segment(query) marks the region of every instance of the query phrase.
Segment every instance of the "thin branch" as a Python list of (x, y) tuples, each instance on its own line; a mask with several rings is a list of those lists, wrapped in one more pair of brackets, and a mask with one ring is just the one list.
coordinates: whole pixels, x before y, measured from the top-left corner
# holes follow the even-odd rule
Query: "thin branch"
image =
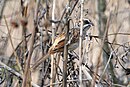
[[(51, 84), (44, 86), (46, 87), (54, 85), (53, 86), (55, 85), (62, 84), (62, 82), (57, 82), (55, 83)], [(75, 82), (79, 82), (79, 79), (74, 79), (76, 80), (67, 80), (67, 83)], [(82, 79), (82, 81), (86, 81), (85, 82), (90, 80), (86, 79)]]
[(70, 4), (71, 0), (69, 0), (68, 4), (69, 2), (69, 4), (66, 11), (66, 17), (65, 15), (67, 26), (67, 28), (65, 32), (65, 38), (64, 51), (63, 55), (64, 54), (63, 68), (63, 84), (62, 82), (63, 87), (67, 87), (67, 69), (68, 55), (68, 45), (67, 44), (69, 40), (69, 31), (70, 23), (69, 19), (70, 13)]
[[(71, 15), (78, 2), (80, 0), (76, 0), (70, 12), (70, 16)], [(67, 8), (64, 8), (64, 10), (60, 19), (60, 21), (62, 21), (63, 18), (66, 12)], [(61, 22), (60, 22), (58, 22), (58, 24), (56, 28), (56, 32), (57, 31)]]
[(79, 87), (83, 87), (82, 78), (82, 64), (83, 50), (83, 37), (82, 39), (83, 35), (83, 29), (82, 31), (83, 27), (83, 14), (84, 4), (84, 0), (80, 0), (81, 10), (81, 14), (80, 12), (81, 18), (80, 19), (81, 23), (80, 30), (79, 43), (79, 80), (80, 82)]
[[(98, 2), (98, 10), (99, 12), (103, 12), (98, 14), (99, 20), (98, 23), (99, 25), (98, 25), (98, 29), (101, 35), (102, 34), (103, 35), (103, 40), (102, 40), (101, 47), (99, 52), (99, 55), (97, 57), (98, 60), (97, 61), (96, 69), (95, 72), (97, 74), (98, 73), (99, 65), (101, 61), (102, 52), (103, 50), (102, 49), (104, 47), (105, 44), (105, 41), (107, 37), (107, 34), (108, 34), (108, 25), (110, 20), (110, 16), (109, 19), (107, 19), (107, 22), (105, 20), (106, 19), (105, 16), (103, 16), (105, 10), (105, 3), (107, 2), (102, 0), (97, 1)], [(95, 87), (95, 83), (96, 83), (96, 75), (94, 75), (94, 79), (93, 78), (92, 85), (90, 86)], [(102, 26), (102, 23), (103, 23), (103, 26)], [(105, 22), (105, 23), (104, 23)], [(103, 26), (104, 26), (104, 27)]]
[[(22, 79), (22, 75), (14, 70), (14, 69), (11, 68), (2, 62), (0, 60), (0, 65), (2, 66), (8, 71), (13, 74), (17, 77), (21, 79)], [(36, 84), (32, 82), (31, 81), (32, 86), (37, 87), (41, 87)]]
[[(25, 68), (24, 76), (23, 80), (22, 87), (27, 87), (25, 86), (30, 85), (31, 75), (30, 77), (31, 72), (30, 69), (30, 65), (31, 57), (33, 52), (33, 48), (35, 37), (35, 30), (37, 26), (37, 20), (38, 16), (37, 12), (38, 14), (38, 9), (40, 2), (40, 0), (37, 0), (37, 6), (35, 11), (36, 13), (35, 12), (35, 16), (34, 20), (35, 18), (34, 25), (35, 26), (32, 32), (31, 41), (29, 48), (29, 52), (26, 63)], [(27, 80), (29, 80), (29, 81), (27, 85)]]
[[(50, 84), (54, 83), (55, 81), (56, 72), (55, 67), (54, 54), (52, 54), (51, 57), (51, 72), (50, 76), (51, 76)], [(56, 33), (55, 30), (55, 23), (52, 23), (52, 45), (54, 43), (55, 33)], [(55, 6), (56, 0), (53, 0), (53, 4), (52, 13), (52, 20), (55, 20)], [(53, 87), (53, 86), (54, 85), (50, 86)]]
[(108, 34), (108, 36), (115, 35), (130, 35), (130, 33), (111, 33), (113, 34)]
[(107, 62), (105, 67), (103, 71), (101, 76), (100, 77), (99, 81), (100, 83), (102, 79), (104, 74), (105, 74), (105, 70), (106, 71), (111, 59), (114, 52), (112, 51)]
[(16, 62), (18, 66), (20, 69), (21, 71), (22, 69), (20, 63), (19, 58), (15, 50), (11, 36), (9, 27), (6, 19), (4, 15), (4, 18), (6, 25), (8, 31), (9, 37), (10, 42), (13, 49), (13, 52), (16, 58)]
[(1, 20), (3, 12), (5, 5), (5, 4), (7, 0), (1, 0), (0, 3), (0, 23), (1, 21)]

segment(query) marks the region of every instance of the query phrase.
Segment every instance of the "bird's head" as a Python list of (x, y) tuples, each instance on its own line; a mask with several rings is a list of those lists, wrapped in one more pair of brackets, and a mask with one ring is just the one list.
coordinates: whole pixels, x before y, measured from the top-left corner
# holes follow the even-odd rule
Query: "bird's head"
[(92, 23), (90, 19), (83, 19), (83, 31), (85, 31), (89, 30), (90, 27), (95, 25)]

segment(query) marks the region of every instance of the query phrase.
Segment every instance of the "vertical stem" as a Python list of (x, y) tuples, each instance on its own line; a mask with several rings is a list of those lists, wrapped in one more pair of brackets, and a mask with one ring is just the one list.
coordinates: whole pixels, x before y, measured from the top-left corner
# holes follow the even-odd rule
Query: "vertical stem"
[(31, 85), (31, 76), (30, 65), (31, 57), (33, 52), (33, 48), (35, 37), (35, 30), (37, 26), (37, 18), (38, 14), (37, 16), (38, 9), (40, 2), (40, 0), (37, 0), (37, 5), (35, 13), (36, 11), (35, 16), (34, 21), (35, 19), (34, 24), (34, 28), (32, 32), (31, 42), (29, 48), (29, 52), (26, 63), (25, 68), (24, 77), (23, 75), (23, 80), (22, 87), (29, 87), (27, 86), (31, 87), (30, 83)]
[(43, 37), (42, 28), (40, 26), (40, 36), (41, 34), (40, 39), (40, 46), (42, 57), (43, 55)]
[[(54, 59), (54, 55), (52, 53), (51, 58), (51, 76), (50, 74), (51, 77), (50, 84), (53, 84), (55, 81), (55, 68), (54, 61), (55, 63)], [(56, 24), (52, 23), (52, 45), (54, 43), (55, 33), (55, 25)], [(52, 20), (55, 20), (55, 4), (56, 0), (53, 0), (53, 4), (52, 13)], [(50, 86), (53, 87), (53, 85)]]
[(5, 7), (6, 0), (0, 0), (0, 22), (2, 17), (4, 7)]
[[(97, 11), (98, 9), (98, 20), (99, 18), (98, 22), (98, 26), (99, 34), (100, 36), (104, 36), (102, 42), (101, 41), (101, 46), (98, 57), (97, 56), (97, 60), (95, 72), (97, 74), (98, 73), (99, 65), (101, 61), (102, 51), (103, 53), (102, 49), (104, 44), (105, 37), (106, 39), (107, 31), (105, 29), (105, 25), (104, 24), (106, 24), (106, 21), (104, 20), (105, 23), (103, 24), (103, 14), (106, 8), (105, 7), (105, 0), (97, 0), (97, 4), (98, 8)], [(96, 75), (93, 75), (93, 79), (91, 85), (91, 87), (95, 87), (96, 79)]]
[(64, 51), (64, 55), (63, 68), (63, 83), (62, 81), (63, 87), (67, 87), (67, 68), (68, 54), (68, 47), (67, 43), (69, 39), (69, 27), (70, 27), (69, 23), (70, 9), (70, 1), (72, 0), (69, 0), (69, 4), (66, 12), (65, 19), (66, 17), (67, 29), (65, 31), (65, 38)]
[(80, 31), (79, 44), (79, 80), (80, 84), (79, 87), (83, 87), (82, 80), (82, 63), (83, 49), (83, 42), (82, 35), (83, 37), (82, 33), (83, 35), (83, 29), (82, 31), (83, 27), (83, 14), (84, 4), (84, 0), (80, 0), (81, 8), (81, 16), (80, 20), (81, 22)]
[[(26, 36), (26, 26), (22, 26), (22, 33), (23, 45), (23, 52), (25, 53), (27, 49), (27, 45)], [(26, 55), (24, 55), (24, 62), (26, 59)]]
[[(99, 35), (102, 35), (100, 36), (105, 38), (102, 40), (102, 47), (100, 48), (102, 48), (106, 51), (104, 52), (103, 50), (103, 63), (106, 64), (109, 58), (109, 55), (107, 54), (110, 54), (110, 48), (108, 44), (108, 43), (104, 43), (104, 40), (107, 42), (108, 38), (107, 36), (108, 32), (108, 28), (110, 19), (111, 19), (111, 15), (110, 14), (109, 18), (107, 18), (104, 12), (105, 12), (106, 8), (106, 1), (104, 0), (97, 0), (98, 4), (98, 18), (99, 16), (98, 25)], [(113, 66), (111, 60), (109, 64), (110, 68), (110, 72), (112, 76), (113, 82), (116, 83), (117, 79), (116, 81), (116, 77), (113, 70)], [(101, 59), (101, 58), (102, 57), (98, 58), (99, 63)], [(97, 74), (98, 72), (98, 68), (100, 67), (97, 67), (97, 73), (96, 71)], [(98, 66), (100, 64), (96, 65)]]
[(13, 52), (16, 58), (16, 62), (18, 66), (20, 69), (21, 71), (22, 69), (20, 63), (19, 58), (15, 50), (11, 36), (10, 30), (6, 19), (4, 15), (4, 17), (5, 23), (8, 31), (9, 37), (10, 42), (13, 49)]
[[(23, 53), (25, 53), (27, 49), (27, 45), (26, 36), (26, 27), (25, 23), (24, 25), (27, 14), (27, 10), (28, 6), (24, 6), (23, 4), (25, 3), (21, 0), (22, 16), (24, 18), (21, 20), (22, 28), (22, 33), (23, 47)], [(25, 54), (23, 60), (26, 61), (26, 56)], [(25, 64), (26, 66), (26, 63)]]
[(69, 39), (69, 32), (68, 34), (69, 30), (69, 21), (67, 21), (67, 24), (66, 35), (64, 49), (64, 55), (63, 68), (63, 87), (67, 87), (67, 68), (68, 54), (68, 48), (67, 43)]
[[(55, 23), (52, 22), (52, 44), (54, 42), (55, 32)], [(55, 20), (55, 4), (56, 0), (53, 0), (53, 4), (52, 13), (52, 20)]]

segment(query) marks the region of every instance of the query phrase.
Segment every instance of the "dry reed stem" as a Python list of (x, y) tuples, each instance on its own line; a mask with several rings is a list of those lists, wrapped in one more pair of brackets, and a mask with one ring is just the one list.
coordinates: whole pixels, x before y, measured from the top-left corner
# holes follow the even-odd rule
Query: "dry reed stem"
[[(110, 21), (111, 17), (110, 16), (107, 20), (106, 24), (106, 28), (104, 33), (103, 38), (101, 45), (101, 46), (98, 57), (97, 56), (98, 61), (97, 59), (97, 64), (95, 72), (96, 75), (98, 72), (98, 70), (101, 60), (102, 53), (104, 44), (105, 44), (105, 40), (107, 39), (108, 33), (108, 29), (110, 28), (108, 28)], [(92, 87), (96, 86), (95, 85), (95, 84), (97, 77), (98, 76), (94, 75), (94, 78), (92, 82)]]
[[(53, 84), (55, 81), (56, 71), (55, 68), (56, 70), (55, 64), (55, 60), (54, 59), (55, 55), (53, 54), (51, 54), (51, 71), (50, 78), (51, 76), (50, 83), (51, 84)], [(55, 33), (56, 33), (55, 30), (55, 25), (56, 24), (52, 23), (52, 45), (54, 43)], [(56, 0), (53, 0), (52, 14), (52, 20), (55, 20), (55, 6)], [(53, 85), (49, 86), (52, 87), (53, 87)]]
[(83, 35), (83, 29), (82, 31), (83, 27), (83, 14), (84, 4), (84, 0), (80, 0), (81, 10), (81, 14), (80, 12), (81, 16), (80, 19), (81, 23), (80, 30), (79, 45), (79, 80), (80, 82), (79, 87), (83, 87), (82, 78), (82, 65), (83, 51), (83, 37), (82, 39)]
[(68, 54), (68, 45), (67, 44), (69, 40), (69, 30), (70, 24), (68, 23), (70, 23), (69, 19), (70, 13), (70, 4), (71, 0), (68, 1), (68, 6), (66, 10), (65, 18), (67, 18), (65, 20), (67, 24), (66, 25), (67, 27), (65, 31), (65, 42), (64, 46), (63, 59), (63, 78), (62, 85), (63, 87), (67, 87), (67, 68)]
[(4, 18), (6, 25), (8, 31), (9, 37), (10, 42), (13, 49), (13, 52), (16, 58), (16, 62), (20, 70), (22, 70), (20, 63), (19, 58), (15, 50), (12, 40), (10, 32), (12, 30), (10, 30), (6, 19), (4, 15)]
[(37, 6), (35, 12), (36, 12), (35, 15), (35, 23), (34, 24), (35, 26), (32, 32), (31, 41), (29, 48), (29, 52), (26, 63), (25, 68), (24, 74), (23, 77), (24, 77), (23, 80), (22, 87), (28, 87), (29, 86), (30, 87), (31, 85), (31, 78), (30, 74), (31, 76), (30, 65), (31, 57), (33, 52), (33, 48), (35, 37), (35, 30), (37, 26), (37, 22), (38, 14), (37, 15), (39, 4), (40, 4), (40, 0), (37, 0)]
[[(22, 75), (13, 69), (8, 66), (2, 62), (0, 60), (0, 65), (2, 66), (8, 71), (13, 74), (17, 77), (22, 79)], [(36, 84), (32, 82), (31, 81), (32, 86), (37, 87), (41, 87)]]

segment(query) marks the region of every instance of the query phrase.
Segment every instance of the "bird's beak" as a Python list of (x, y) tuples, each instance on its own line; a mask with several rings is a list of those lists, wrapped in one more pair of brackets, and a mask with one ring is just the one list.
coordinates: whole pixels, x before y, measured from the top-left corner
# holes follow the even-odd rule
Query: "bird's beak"
[(94, 25), (91, 21), (91, 25), (94, 26)]

